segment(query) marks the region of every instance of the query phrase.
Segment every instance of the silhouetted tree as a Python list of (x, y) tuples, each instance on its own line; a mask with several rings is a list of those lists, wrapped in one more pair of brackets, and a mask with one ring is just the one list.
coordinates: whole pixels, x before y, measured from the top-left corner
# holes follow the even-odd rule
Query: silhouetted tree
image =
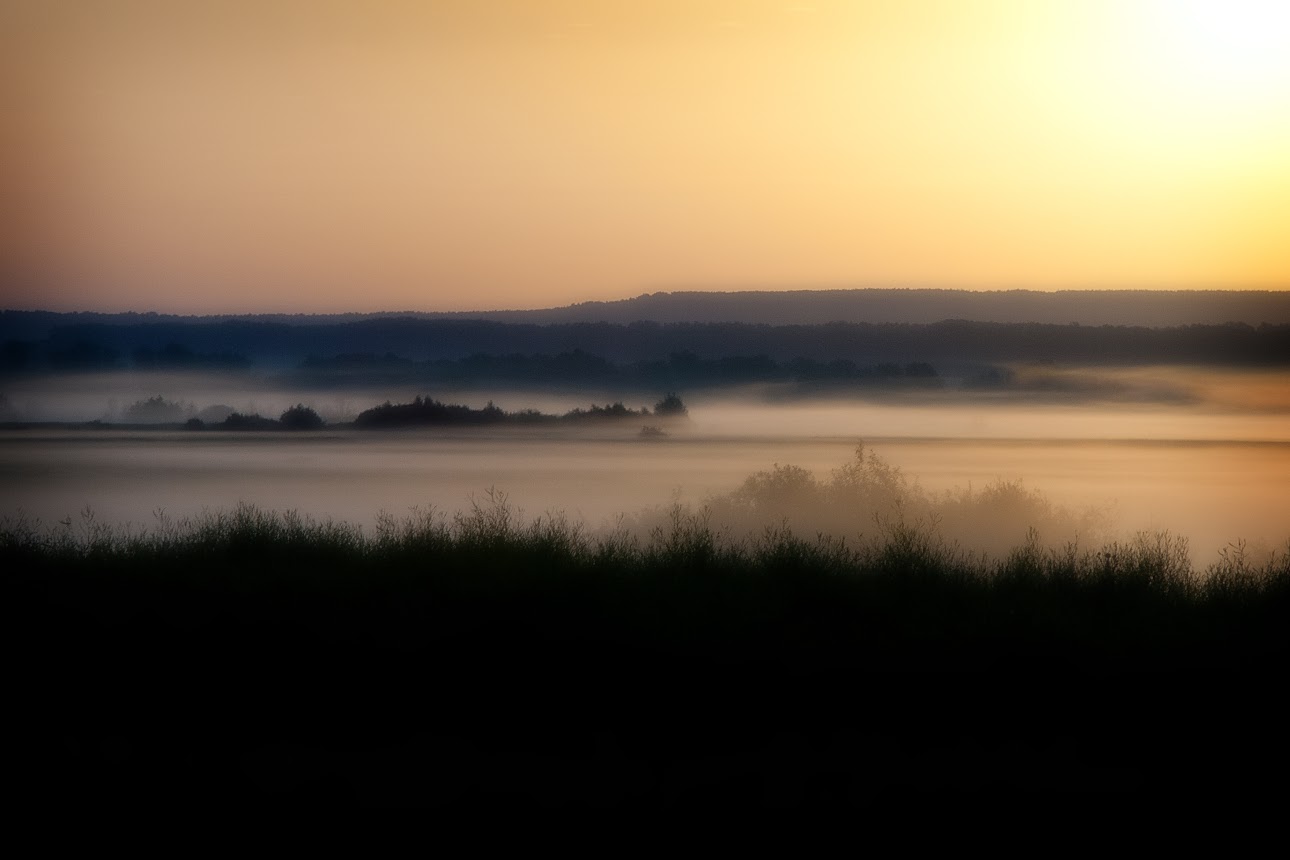
[(235, 412), (222, 422), (221, 427), (227, 430), (267, 430), (274, 429), (279, 426), (277, 421), (256, 414), (246, 415)]
[(602, 407), (594, 404), (587, 410), (576, 408), (565, 414), (565, 418), (570, 420), (591, 419), (617, 419), (637, 417), (638, 415), (649, 416), (648, 410), (637, 413), (619, 401), (612, 404), (607, 404)]
[[(530, 409), (510, 414), (490, 401), (483, 409), (475, 410), (464, 405), (448, 404), (419, 396), (409, 404), (385, 404), (363, 411), (353, 420), (356, 428), (373, 428), (411, 426), (490, 425), (507, 423), (528, 424), (542, 423), (600, 421), (610, 422), (631, 419), (647, 418), (652, 414), (648, 408), (643, 407), (638, 411), (625, 406), (621, 401), (602, 406), (594, 404), (588, 409), (576, 408), (562, 415), (549, 415)], [(664, 415), (685, 414), (684, 406), (680, 405), (680, 413), (654, 413)]]
[(297, 404), (282, 413), (278, 420), (285, 430), (314, 430), (323, 428), (324, 421), (314, 410), (301, 404)]
[(185, 409), (181, 403), (169, 401), (159, 395), (145, 400), (137, 401), (125, 410), (124, 418), (127, 422), (138, 423), (169, 423), (182, 421)]
[(654, 415), (661, 417), (688, 417), (688, 410), (679, 396), (670, 392), (654, 406)]

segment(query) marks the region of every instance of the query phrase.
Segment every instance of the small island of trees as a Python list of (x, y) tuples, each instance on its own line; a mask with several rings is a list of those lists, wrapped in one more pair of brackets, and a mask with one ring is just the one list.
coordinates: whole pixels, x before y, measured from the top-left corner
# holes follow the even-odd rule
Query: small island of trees
[[(386, 403), (360, 412), (351, 424), (337, 424), (332, 427), (351, 426), (358, 429), (382, 429), (428, 427), (535, 426), (591, 426), (642, 420), (643, 436), (656, 438), (668, 435), (663, 430), (689, 421), (688, 409), (677, 394), (669, 392), (651, 408), (632, 409), (620, 401), (603, 405), (593, 404), (588, 408), (575, 408), (563, 414), (547, 414), (534, 409), (506, 411), (489, 401), (484, 407), (477, 409), (461, 404), (446, 403), (433, 398), (418, 396), (408, 403)], [(316, 411), (302, 403), (285, 410), (277, 419), (259, 415), (234, 412), (219, 421), (204, 421), (198, 417), (190, 418), (183, 426), (190, 430), (268, 431), (272, 430), (305, 431), (322, 429), (327, 424)]]
[(410, 403), (397, 404), (387, 403), (364, 411), (355, 418), (352, 426), (363, 429), (375, 429), (422, 426), (544, 425), (584, 425), (645, 419), (666, 423), (688, 420), (688, 411), (678, 394), (669, 393), (651, 410), (645, 407), (636, 410), (626, 406), (620, 401), (602, 406), (593, 404), (588, 409), (576, 408), (561, 415), (547, 414), (531, 409), (510, 413), (498, 407), (491, 401), (481, 409), (473, 409), (465, 405), (447, 404), (431, 398), (417, 397)]
[(189, 419), (184, 425), (185, 429), (194, 430), (212, 429), (244, 431), (285, 430), (290, 431), (305, 431), (322, 429), (326, 422), (315, 410), (302, 404), (297, 404), (284, 411), (277, 420), (256, 414), (231, 413), (221, 421), (208, 423), (197, 417)]
[[(195, 404), (169, 400), (159, 394), (139, 401), (122, 411), (125, 421), (117, 426), (196, 431), (314, 431), (329, 428), (381, 429), (427, 427), (560, 426), (604, 426), (637, 421), (643, 438), (660, 438), (669, 435), (665, 430), (683, 426), (690, 421), (687, 407), (677, 394), (669, 392), (652, 407), (630, 408), (620, 401), (574, 408), (562, 414), (549, 414), (530, 408), (514, 411), (503, 410), (491, 401), (479, 409), (462, 404), (446, 403), (430, 397), (418, 396), (408, 403), (385, 403), (359, 413), (352, 421), (329, 423), (313, 408), (297, 402), (274, 419), (255, 412), (238, 412), (225, 405), (210, 406), (198, 411)], [(111, 420), (95, 420), (86, 425), (94, 427), (114, 426)], [(26, 427), (28, 423), (11, 420), (0, 422), (15, 428)], [(8, 403), (0, 398), (0, 414)]]

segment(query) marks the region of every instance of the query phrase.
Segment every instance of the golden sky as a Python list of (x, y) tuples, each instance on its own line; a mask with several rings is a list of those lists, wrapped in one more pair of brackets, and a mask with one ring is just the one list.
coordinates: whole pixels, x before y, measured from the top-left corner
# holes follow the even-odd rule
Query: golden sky
[(663, 289), (882, 286), (1034, 287), (1290, 287), (1290, 7), (1282, 0), (961, 0), (758, 2), (754, 0), (463, 0), (459, 2), (0, 0), (0, 254), (0, 307), (213, 312), (542, 307)]

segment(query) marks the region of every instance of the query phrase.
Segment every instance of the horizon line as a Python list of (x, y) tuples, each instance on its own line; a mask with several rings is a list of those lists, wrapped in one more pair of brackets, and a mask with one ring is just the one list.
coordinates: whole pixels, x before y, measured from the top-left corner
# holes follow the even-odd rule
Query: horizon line
[(538, 313), (601, 305), (619, 305), (657, 297), (706, 295), (717, 296), (769, 296), (800, 293), (826, 294), (847, 293), (955, 293), (980, 296), (1026, 293), (1049, 296), (1072, 293), (1121, 294), (1158, 294), (1162, 296), (1179, 293), (1202, 294), (1290, 294), (1290, 284), (1282, 288), (1185, 286), (1171, 287), (1070, 287), (1052, 288), (1018, 287), (979, 288), (927, 286), (807, 287), (720, 289), (688, 288), (662, 289), (619, 298), (585, 299), (558, 305), (459, 309), (305, 310), (256, 310), (190, 311), (122, 309), (56, 309), (52, 307), (0, 307), (0, 313), (38, 313), (119, 316), (161, 316), (187, 318), (210, 317), (256, 317), (433, 315), (510, 314)]

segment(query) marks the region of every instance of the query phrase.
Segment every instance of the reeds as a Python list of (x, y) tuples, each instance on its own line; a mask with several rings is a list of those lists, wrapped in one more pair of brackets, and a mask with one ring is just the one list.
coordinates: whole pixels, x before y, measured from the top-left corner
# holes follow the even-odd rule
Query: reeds
[[(1235, 548), (1204, 571), (1192, 570), (1184, 540), (1160, 533), (1095, 548), (1044, 546), (1036, 536), (1001, 559), (969, 554), (940, 538), (929, 521), (880, 520), (867, 541), (795, 533), (786, 523), (740, 538), (681, 505), (644, 538), (620, 523), (599, 534), (557, 514), (526, 519), (495, 491), (457, 514), (421, 509), (404, 517), (382, 516), (374, 530), (247, 506), (178, 522), (161, 516), (152, 531), (113, 529), (85, 516), (53, 526), (10, 520), (0, 530), (1, 619), (11, 645), (9, 759), (28, 800), (46, 808), (231, 803), (551, 804), (685, 803), (749, 805), (788, 793), (810, 803), (867, 803), (900, 792), (988, 787), (1026, 798), (1070, 791), (1190, 790), (1252, 778), (1244, 764), (1287, 761), (1281, 724), (1260, 726), (1289, 655), (1290, 565), (1285, 554), (1256, 565)], [(1188, 709), (1225, 707), (1198, 725)]]
[(633, 628), (657, 627), (701, 637), (703, 624), (740, 628), (747, 637), (771, 636), (778, 619), (824, 617), (838, 628), (820, 633), (832, 642), (871, 640), (860, 619), (881, 617), (880, 627), (892, 642), (938, 642), (949, 650), (981, 646), (993, 654), (1011, 637), (1021, 637), (1083, 663), (1081, 648), (1108, 658), (1116, 650), (1126, 662), (1216, 659), (1236, 641), (1272, 637), (1282, 621), (1290, 586), (1290, 552), (1255, 565), (1236, 547), (1202, 570), (1193, 569), (1185, 539), (1168, 533), (1145, 533), (1095, 548), (1043, 546), (1036, 535), (1001, 559), (972, 554), (939, 538), (933, 522), (908, 522), (898, 516), (878, 520), (870, 538), (849, 541), (825, 534), (800, 536), (786, 523), (743, 538), (711, 526), (708, 512), (675, 505), (645, 539), (622, 527), (597, 534), (557, 513), (526, 520), (501, 492), (491, 491), (460, 513), (418, 510), (402, 518), (382, 514), (375, 529), (247, 506), (177, 522), (160, 514), (154, 530), (112, 528), (95, 521), (91, 512), (48, 528), (19, 520), (0, 527), (0, 551), (7, 587), (57, 603), (58, 596), (89, 591), (103, 599), (128, 592), (145, 603), (198, 592), (217, 603), (273, 595), (273, 602), (324, 600), (341, 614), (377, 594), (409, 601), (451, 602), (482, 618), (498, 606), (514, 617), (537, 618), (557, 603), (568, 624), (599, 628), (629, 619)]

